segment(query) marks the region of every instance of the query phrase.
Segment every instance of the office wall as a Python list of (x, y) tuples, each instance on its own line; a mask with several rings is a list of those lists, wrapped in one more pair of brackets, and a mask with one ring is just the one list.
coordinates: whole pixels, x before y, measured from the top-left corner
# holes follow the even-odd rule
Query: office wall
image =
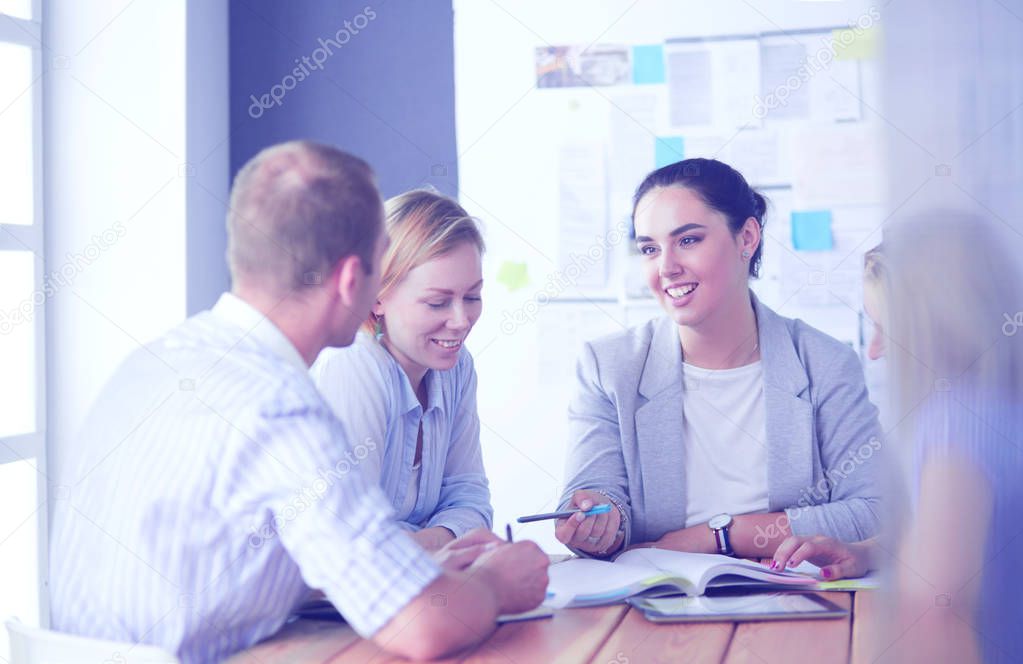
[[(48, 392), (51, 472), (59, 469), (62, 447), (69, 443), (103, 382), (126, 355), (185, 316), (185, 180), (182, 169), (186, 158), (185, 105), (186, 12), (184, 6), (171, 3), (139, 3), (133, 6), (113, 0), (86, 4), (65, 0), (55, 0), (44, 5), (44, 40), (48, 45), (45, 96), (45, 214), (48, 273), (60, 273), (66, 263), (78, 271), (67, 287), (58, 289), (48, 303)], [(86, 252), (92, 244), (102, 249), (89, 261)]]
[[(452, 194), (457, 186), (454, 140), (451, 4), (390, 2), (376, 9), (364, 3), (229, 3), (225, 0), (178, 3), (102, 0), (85, 5), (67, 0), (50, 0), (43, 3), (46, 273), (68, 273), (47, 303), (48, 452), (51, 501), (64, 450), (71, 443), (100, 387), (126, 355), (191, 314), (210, 306), (229, 283), (223, 254), (226, 246), (224, 227), (230, 176), (238, 166), (265, 145), (299, 136), (337, 143), (370, 160), (387, 195), (428, 182)], [(362, 13), (367, 21), (316, 75), (257, 120), (248, 115), (248, 95), (267, 92), (302, 57)]]
[(365, 159), (374, 167), (384, 197), (429, 183), (444, 193), (455, 194), (458, 180), (455, 147), (452, 7), (450, 2), (403, 0), (288, 3), (271, 0), (232, 1), (230, 5), (231, 173), (262, 148), (286, 140), (304, 138), (334, 144)]
[(222, 292), (230, 288), (230, 278), (225, 259), (226, 243), (225, 223), (230, 179), (230, 153), (228, 41), (228, 6), (226, 0), (187, 0), (186, 33), (186, 96), (185, 107), (187, 172), (186, 185), (186, 313), (190, 315), (211, 307)]
[(1023, 60), (1023, 1), (982, 0), (973, 4), (944, 0), (938, 3), (908, 2), (893, 3), (883, 12), (890, 29), (885, 32), (885, 116), (888, 120), (887, 144), (892, 173), (890, 207), (901, 216), (942, 205), (970, 210), (1012, 229), (1007, 238), (1023, 237), (1023, 192), (1019, 185), (1023, 172)]
[[(753, 36), (776, 46), (796, 43), (794, 33), (812, 32), (805, 57), (818, 57), (833, 29), (877, 21), (865, 0), (834, 2), (661, 1), (634, 3), (623, 0), (497, 3), (455, 1), (457, 132), (461, 169), (459, 197), (468, 210), (483, 219), (489, 251), (485, 263), (484, 314), (466, 343), (476, 358), (483, 445), (498, 526), (525, 512), (553, 510), (560, 496), (567, 445), (567, 405), (574, 386), (574, 363), (583, 340), (624, 329), (663, 312), (648, 296), (638, 257), (629, 253), (629, 197), (644, 174), (655, 167), (655, 137), (677, 137), (687, 156), (716, 156), (739, 167), (771, 201), (765, 228), (763, 278), (752, 283), (760, 299), (785, 316), (798, 317), (857, 347), (861, 253), (880, 239), (883, 216), (880, 169), (874, 164), (881, 146), (878, 89), (876, 56), (846, 56), (857, 64), (848, 80), (835, 69), (809, 75), (803, 92), (811, 99), (804, 117), (782, 107), (753, 123), (748, 101), (717, 102), (712, 123), (673, 122), (665, 84), (634, 84), (631, 74), (613, 84), (592, 87), (537, 87), (536, 51), (569, 45), (595, 52), (663, 44), (665, 54), (689, 41), (728, 38), (721, 52)], [(834, 239), (829, 251), (793, 247), (789, 211), (823, 210), (833, 216)], [(834, 151), (857, 162), (828, 178), (840, 197), (827, 200), (820, 178), (804, 183), (806, 164), (832, 161), (810, 149), (824, 145), (823, 138), (856, 144)], [(765, 57), (715, 69), (710, 77), (724, 91), (751, 72), (759, 92), (762, 72), (776, 73)], [(549, 523), (518, 526), (515, 534), (535, 539), (550, 551), (561, 551)], [(837, 79), (849, 88), (832, 97), (844, 110), (815, 102), (829, 97), (813, 89)], [(610, 58), (591, 75), (605, 77), (616, 71)], [(702, 98), (695, 81), (684, 97)], [(672, 80), (670, 59), (660, 77)], [(847, 302), (832, 303), (832, 290)]]
[(57, 487), (64, 451), (71, 443), (100, 387), (126, 355), (213, 300), (228, 284), (223, 262), (224, 206), (227, 196), (227, 2), (138, 2), (111, 0), (81, 3), (70, 0), (51, 0), (43, 4), (44, 136), (46, 275), (60, 275), (47, 302), (47, 440), (51, 502), (69, 491)]

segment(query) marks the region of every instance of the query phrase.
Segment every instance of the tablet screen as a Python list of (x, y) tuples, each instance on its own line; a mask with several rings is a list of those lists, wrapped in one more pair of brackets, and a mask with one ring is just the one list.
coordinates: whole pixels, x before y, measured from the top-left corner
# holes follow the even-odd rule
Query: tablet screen
[(744, 595), (652, 598), (635, 599), (631, 602), (635, 607), (643, 611), (648, 619), (658, 621), (716, 620), (758, 620), (837, 617), (845, 615), (845, 610), (815, 595), (795, 593), (768, 593)]

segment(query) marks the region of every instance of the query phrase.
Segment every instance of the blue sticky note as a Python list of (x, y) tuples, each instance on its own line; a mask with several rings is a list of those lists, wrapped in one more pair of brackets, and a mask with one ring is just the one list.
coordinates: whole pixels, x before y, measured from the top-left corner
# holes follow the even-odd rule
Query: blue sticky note
[(833, 249), (832, 222), (832, 214), (830, 210), (817, 210), (813, 211), (792, 211), (791, 216), (791, 224), (792, 242), (795, 249), (807, 251), (824, 251)]
[(633, 84), (656, 84), (665, 83), (666, 79), (663, 45), (644, 45), (642, 46), (634, 46), (632, 50), (633, 68)]
[(684, 159), (684, 144), (683, 137), (658, 137), (655, 141), (655, 168), (660, 168)]

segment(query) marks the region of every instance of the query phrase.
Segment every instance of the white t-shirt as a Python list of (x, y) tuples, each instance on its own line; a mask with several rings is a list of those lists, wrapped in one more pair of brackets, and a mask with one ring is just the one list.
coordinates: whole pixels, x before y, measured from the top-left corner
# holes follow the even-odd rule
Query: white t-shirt
[(725, 513), (734, 515), (768, 512), (767, 451), (762, 363), (758, 362), (733, 369), (710, 370), (683, 363), (683, 430), (687, 509), (686, 527), (705, 523), (716, 514)]

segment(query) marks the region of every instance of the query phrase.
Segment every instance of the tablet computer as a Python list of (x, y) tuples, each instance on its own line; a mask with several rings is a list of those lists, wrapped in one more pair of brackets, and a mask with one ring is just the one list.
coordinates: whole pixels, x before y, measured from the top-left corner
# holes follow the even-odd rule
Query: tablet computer
[(801, 593), (765, 593), (757, 594), (713, 596), (682, 596), (658, 598), (632, 598), (628, 603), (643, 612), (645, 617), (652, 622), (693, 622), (781, 620), (835, 618), (846, 616), (848, 611), (817, 595)]

